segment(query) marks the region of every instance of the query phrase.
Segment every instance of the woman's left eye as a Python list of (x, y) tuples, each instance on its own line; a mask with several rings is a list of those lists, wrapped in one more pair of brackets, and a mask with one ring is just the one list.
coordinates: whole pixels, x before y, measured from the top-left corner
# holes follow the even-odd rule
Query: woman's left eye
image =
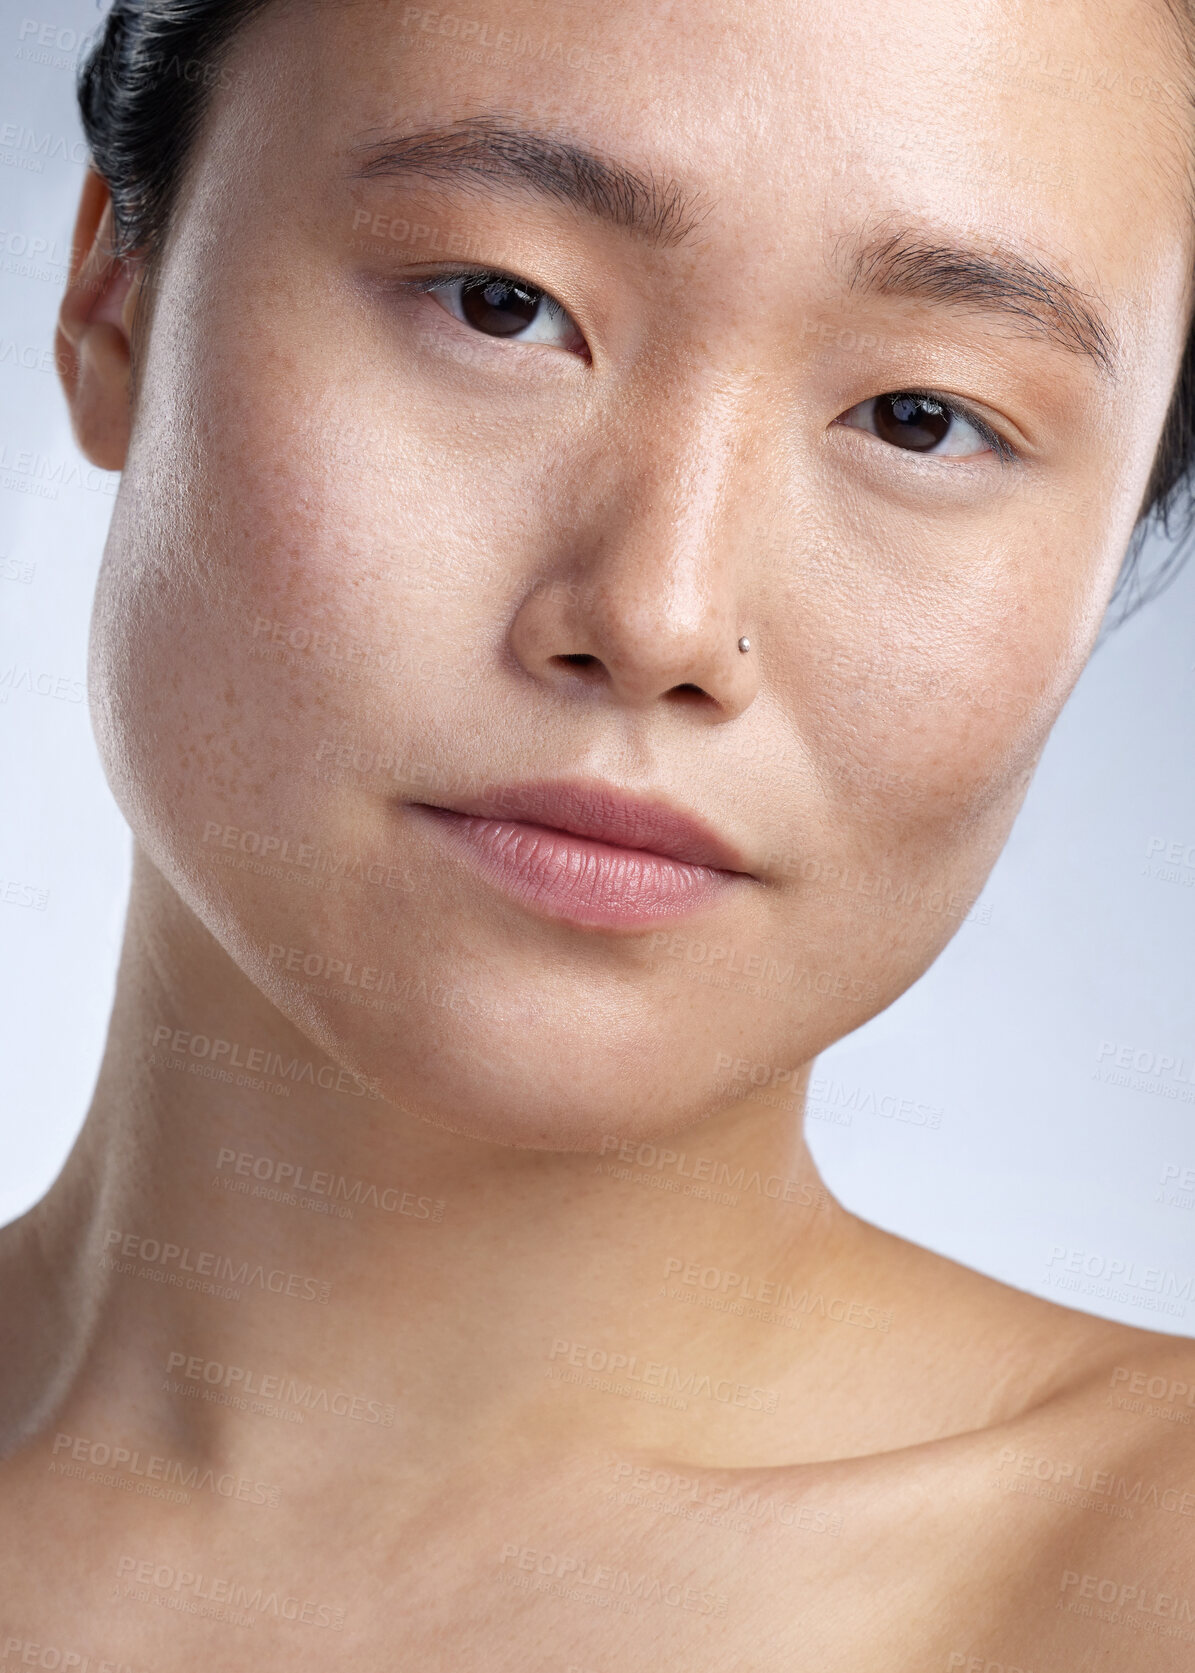
[(527, 343), (544, 343), (580, 354), (587, 352), (584, 337), (564, 307), (546, 292), (524, 280), (497, 272), (443, 274), (418, 282), (417, 288), (432, 295), (447, 312), (475, 331), (491, 337)]
[(1002, 459), (1014, 458), (1013, 449), (985, 424), (940, 397), (913, 392), (900, 392), (866, 399), (844, 414), (835, 422), (866, 430), (892, 445), (910, 451), (937, 456), (976, 457), (986, 452), (993, 452)]

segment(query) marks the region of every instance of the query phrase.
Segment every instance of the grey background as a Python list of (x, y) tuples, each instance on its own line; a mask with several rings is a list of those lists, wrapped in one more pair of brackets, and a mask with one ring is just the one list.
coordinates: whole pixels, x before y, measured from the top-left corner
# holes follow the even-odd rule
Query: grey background
[[(810, 1138), (831, 1189), (862, 1216), (1019, 1287), (1125, 1322), (1195, 1336), (1195, 776), (1190, 739), (1195, 718), (1195, 564), (1166, 595), (1110, 637), (1094, 657), (1057, 727), (1010, 843), (974, 913), (930, 972), (889, 1011), (824, 1055), (815, 1069)], [(80, 43), (101, 15), (83, 0), (0, 0), (0, 1222), (21, 1214), (51, 1183), (76, 1136), (94, 1084), (110, 1006), (128, 883), (130, 838), (102, 777), (83, 701), (89, 608), (116, 481), (89, 469), (73, 445), (53, 367), (51, 341), (85, 155), (73, 103), (73, 69)], [(40, 681), (52, 694), (27, 690), (24, 671)]]

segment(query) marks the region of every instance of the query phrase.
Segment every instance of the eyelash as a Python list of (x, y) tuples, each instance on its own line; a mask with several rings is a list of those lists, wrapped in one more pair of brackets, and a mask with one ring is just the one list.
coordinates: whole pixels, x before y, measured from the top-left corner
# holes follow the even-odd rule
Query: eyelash
[[(1002, 464), (1019, 462), (1020, 454), (967, 404), (927, 387), (904, 386), (884, 392), (871, 399), (897, 398), (907, 396), (934, 402), (953, 418), (960, 418), (973, 427), (992, 450)], [(934, 457), (927, 454), (918, 456)]]
[[(929, 388), (921, 387), (903, 387), (897, 390), (885, 391), (871, 399), (905, 396), (934, 401), (952, 418), (962, 419), (974, 428), (1002, 464), (1019, 462), (1020, 454), (968, 405)], [(519, 275), (504, 270), (462, 266), (449, 269), (443, 269), (432, 275), (407, 281), (406, 288), (420, 294), (431, 294), (454, 283), (470, 280), (491, 280), (520, 285), (536, 291), (551, 304), (567, 314), (567, 310), (550, 293)]]
[[(537, 292), (550, 307), (571, 320), (571, 314), (552, 294), (525, 277), (506, 270), (464, 266), (439, 271), (434, 274), (405, 282), (405, 287), (418, 293), (430, 294), (462, 281), (498, 281), (506, 284), (515, 285)], [(584, 343), (584, 336), (578, 325), (577, 331)], [(588, 355), (588, 343), (585, 347)]]
[(540, 290), (541, 294), (549, 295), (531, 281), (519, 275), (502, 270), (477, 267), (460, 267), (448, 269), (443, 269), (429, 276), (408, 281), (409, 288), (419, 292), (427, 293), (455, 282), (466, 280), (497, 280), (511, 284), (517, 284), (531, 289)]

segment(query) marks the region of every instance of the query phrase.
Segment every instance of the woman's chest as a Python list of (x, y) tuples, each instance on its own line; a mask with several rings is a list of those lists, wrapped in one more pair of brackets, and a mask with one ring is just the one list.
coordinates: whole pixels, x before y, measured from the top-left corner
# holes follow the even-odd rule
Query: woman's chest
[[(553, 1670), (557, 1673), (647, 1673), (673, 1667), (704, 1673), (1075, 1673), (1114, 1667), (1121, 1673), (1167, 1673), (1195, 1665), (1195, 1572), (1189, 1528), (1177, 1546), (1172, 1516), (1142, 1505), (1131, 1515), (1112, 1516), (1094, 1496), (1062, 1500), (1010, 1492), (998, 1470), (1000, 1449), (981, 1441), (946, 1458), (839, 1471), (705, 1472), (607, 1462), (600, 1471), (579, 1472), (564, 1491), (503, 1495), (476, 1506), (467, 1526), (428, 1528), (418, 1550), (396, 1551), (390, 1619), (422, 1669)], [(385, 1620), (377, 1613), (363, 1633), (360, 1663), (385, 1668)], [(381, 1603), (364, 1588), (354, 1612), (364, 1622)], [(1181, 1584), (1182, 1550), (1191, 1579)]]
[(1185, 1593), (1165, 1557), (1158, 1514), (1111, 1518), (1090, 1499), (1075, 1504), (1007, 1491), (982, 1458), (944, 1468), (842, 1472), (705, 1472), (614, 1460), (512, 1489), (509, 1479), (431, 1498), (408, 1518), (333, 1503), (251, 1531), (202, 1528), (184, 1515), (141, 1526), (130, 1504), (117, 1516), (13, 1547), (0, 1607), (0, 1647), (6, 1664), (96, 1668), (221, 1673), (305, 1673), (350, 1659), (357, 1673), (393, 1673), (396, 1662), (429, 1673), (649, 1673), (672, 1667), (704, 1673), (1077, 1673), (1100, 1668), (1157, 1673), (1195, 1663), (1195, 1571)]

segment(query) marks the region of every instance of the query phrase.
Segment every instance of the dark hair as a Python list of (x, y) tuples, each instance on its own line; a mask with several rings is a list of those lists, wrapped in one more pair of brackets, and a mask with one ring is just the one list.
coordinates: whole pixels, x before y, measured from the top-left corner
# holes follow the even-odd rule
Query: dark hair
[(112, 197), (118, 255), (138, 254), (153, 262), (164, 243), (183, 170), (214, 85), (228, 85), (230, 74), (224, 63), (236, 33), (268, 0), (116, 0), (78, 70), (77, 98), (94, 168), (106, 180)]
[[(152, 269), (164, 243), (187, 155), (203, 118), (212, 85), (229, 83), (225, 60), (237, 31), (271, 0), (116, 0), (79, 70), (77, 89), (81, 118), (94, 166), (107, 182), (113, 200), (117, 255), (140, 254)], [(1195, 323), (1189, 333), (1142, 506), (1109, 604), (1114, 626), (1120, 624), (1173, 581), (1195, 541)], [(1167, 9), (1178, 24), (1189, 69), (1188, 83), (1195, 84), (1195, 33), (1190, 0), (1166, 0)], [(1141, 561), (1144, 549), (1160, 534), (1160, 557), (1147, 574)]]

